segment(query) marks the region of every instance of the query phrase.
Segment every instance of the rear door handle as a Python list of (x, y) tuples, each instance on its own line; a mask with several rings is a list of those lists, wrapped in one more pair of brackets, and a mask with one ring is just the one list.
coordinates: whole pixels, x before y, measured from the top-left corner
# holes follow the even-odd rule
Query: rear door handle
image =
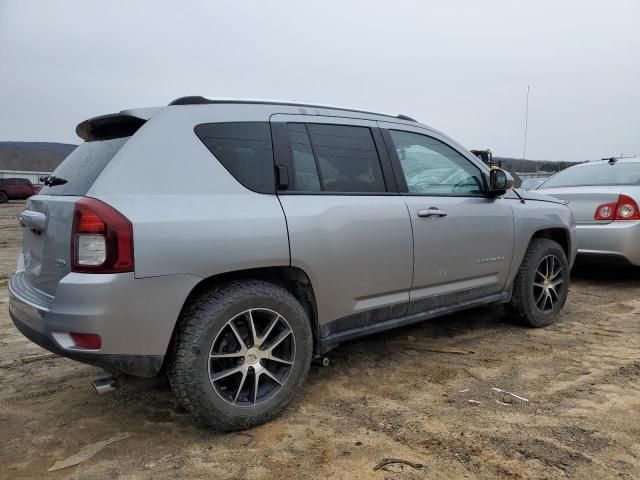
[(417, 213), (418, 217), (430, 217), (432, 216), (443, 217), (447, 216), (447, 213), (440, 209), (436, 207), (431, 207), (428, 209), (424, 209), (420, 210), (419, 209)]

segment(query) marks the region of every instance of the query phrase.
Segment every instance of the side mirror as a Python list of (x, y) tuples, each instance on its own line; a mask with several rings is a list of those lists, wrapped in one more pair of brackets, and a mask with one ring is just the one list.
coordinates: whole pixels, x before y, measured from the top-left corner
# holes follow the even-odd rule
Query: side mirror
[(503, 195), (508, 190), (512, 188), (514, 184), (514, 180), (512, 176), (503, 170), (498, 168), (494, 168), (490, 170), (489, 183), (489, 193), (495, 195)]

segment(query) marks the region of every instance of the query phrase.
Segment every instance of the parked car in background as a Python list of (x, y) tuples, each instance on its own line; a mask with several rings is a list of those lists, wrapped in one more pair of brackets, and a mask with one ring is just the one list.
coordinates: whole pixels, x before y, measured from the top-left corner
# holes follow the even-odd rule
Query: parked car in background
[(614, 159), (585, 163), (568, 168), (554, 175), (536, 189), (537, 192), (546, 194), (568, 201), (576, 222), (578, 237), (578, 252), (582, 254), (619, 257), (635, 265), (640, 265), (640, 158), (632, 159)]
[(521, 188), (524, 190), (530, 190), (535, 188), (543, 183), (546, 179), (524, 179), (521, 184)]
[(509, 174), (489, 167), (451, 138), (410, 118), (342, 108), (285, 102), (216, 100), (188, 96), (161, 108), (133, 110), (89, 119), (78, 126), (77, 132), (85, 141), (47, 179), (42, 192), (29, 200), (20, 220), (25, 234), (17, 271), (9, 283), (11, 316), (19, 331), (46, 349), (117, 372), (149, 377), (167, 370), (172, 389), (185, 408), (207, 423), (226, 430), (246, 428), (265, 421), (280, 412), (302, 386), (314, 355), (321, 355), (345, 341), (479, 305), (507, 303), (517, 321), (536, 328), (555, 322), (566, 300), (575, 248), (573, 220), (565, 203), (537, 193), (515, 194)]
[(35, 194), (40, 190), (40, 186), (34, 186), (30, 180), (22, 178), (0, 178), (0, 204), (5, 203), (9, 200), (24, 200)]

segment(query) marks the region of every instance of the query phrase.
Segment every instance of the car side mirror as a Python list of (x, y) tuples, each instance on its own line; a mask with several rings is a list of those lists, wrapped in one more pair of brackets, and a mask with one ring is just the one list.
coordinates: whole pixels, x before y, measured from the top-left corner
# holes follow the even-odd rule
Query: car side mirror
[(494, 168), (490, 170), (489, 183), (489, 190), (490, 194), (495, 195), (501, 195), (505, 194), (507, 190), (513, 188), (514, 183), (514, 179), (510, 174), (503, 170), (498, 168)]

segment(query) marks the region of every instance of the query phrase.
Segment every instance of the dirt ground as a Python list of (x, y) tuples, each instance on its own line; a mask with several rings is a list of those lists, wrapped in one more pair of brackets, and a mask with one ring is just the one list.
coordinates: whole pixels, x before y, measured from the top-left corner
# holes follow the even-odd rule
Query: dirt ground
[[(102, 374), (100, 370), (60, 357), (24, 363), (21, 359), (45, 352), (18, 333), (8, 317), (7, 278), (14, 269), (20, 233), (15, 217), (24, 204), (16, 202), (0, 206), (0, 478), (109, 478), (143, 479), (188, 478), (239, 479), (353, 479), (564, 478), (581, 479), (640, 478), (640, 271), (629, 268), (579, 265), (574, 274), (568, 302), (559, 322), (548, 328), (533, 330), (512, 325), (501, 308), (484, 308), (446, 317), (343, 345), (330, 353), (330, 367), (312, 366), (305, 390), (276, 421), (240, 434), (221, 434), (202, 427), (178, 406), (165, 381), (133, 381), (111, 395), (97, 396), (89, 382)], [(48, 473), (54, 462), (64, 460), (88, 446), (98, 451), (92, 458), (76, 466)], [(406, 460), (415, 465), (396, 463), (374, 469), (385, 457)], [(128, 437), (105, 446), (94, 445), (120, 434)], [(495, 387), (518, 395), (528, 401), (491, 389)]]

